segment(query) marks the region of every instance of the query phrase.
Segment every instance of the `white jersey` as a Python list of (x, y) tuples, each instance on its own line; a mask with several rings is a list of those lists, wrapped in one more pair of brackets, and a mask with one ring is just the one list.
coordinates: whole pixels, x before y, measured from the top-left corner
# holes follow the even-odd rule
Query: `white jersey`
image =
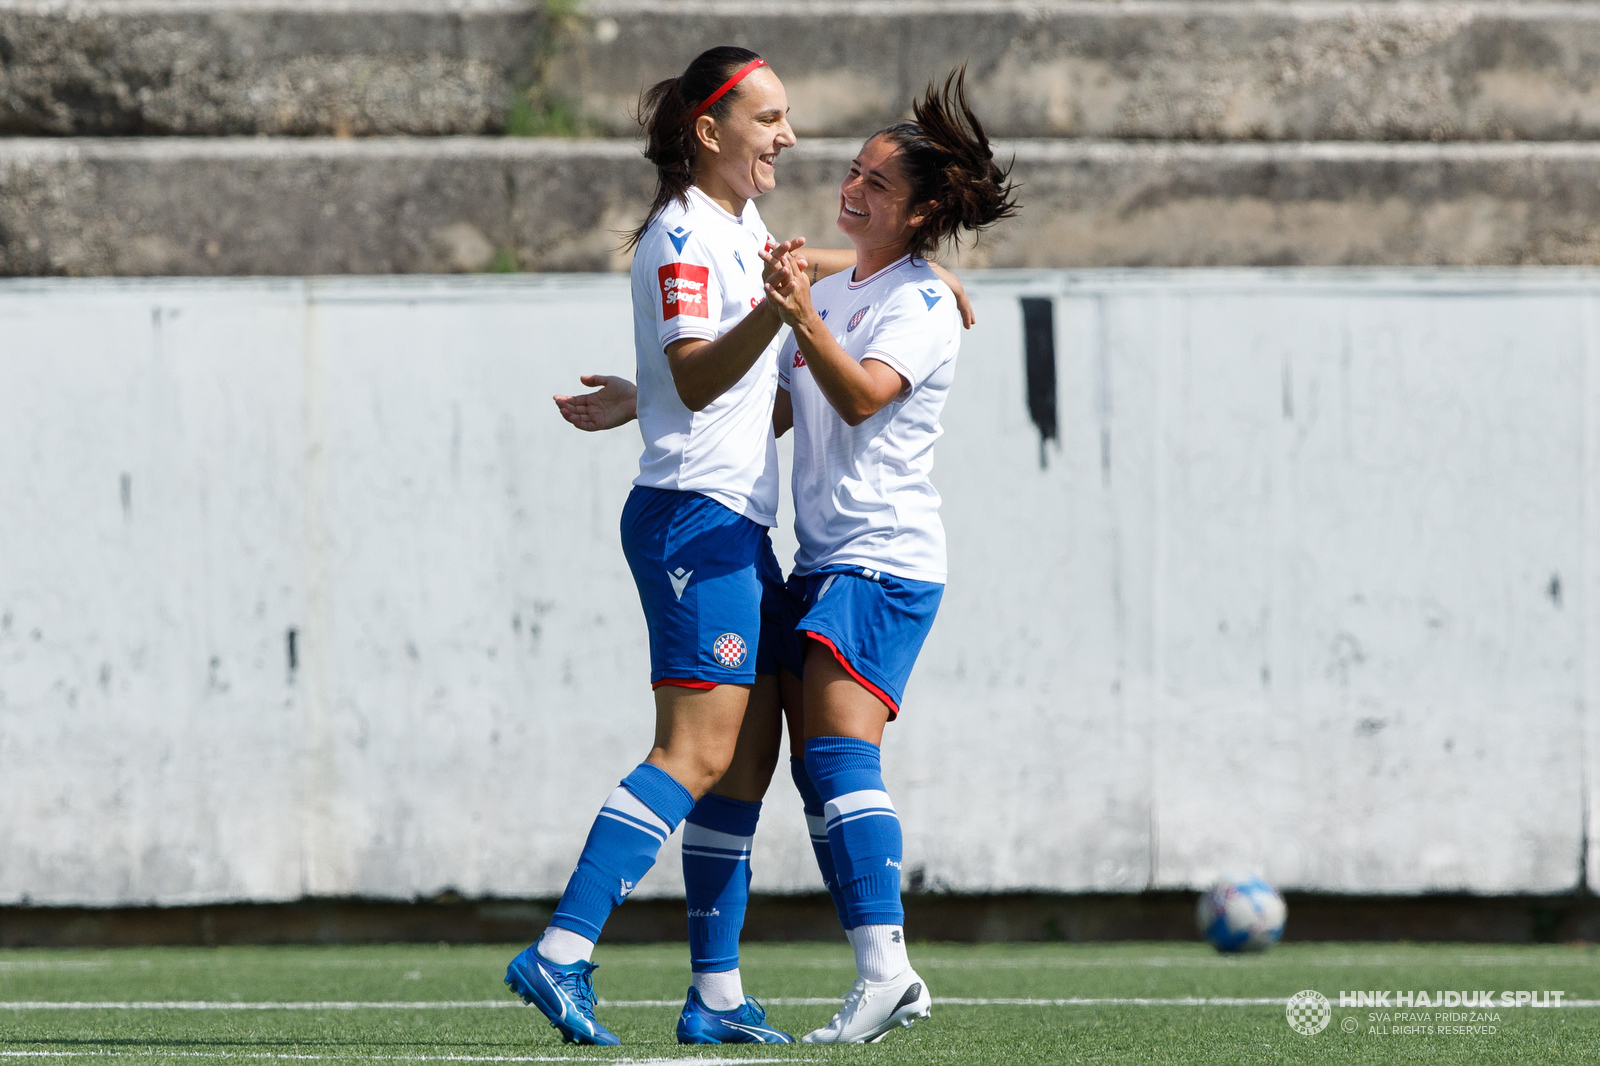
[(637, 248), (631, 270), (638, 383), (637, 412), (645, 447), (635, 485), (701, 493), (762, 525), (775, 526), (779, 490), (777, 454), (770, 420), (776, 385), (777, 338), (738, 382), (701, 411), (690, 411), (678, 396), (664, 351), (669, 344), (683, 338), (715, 339), (735, 326), (763, 298), (762, 263), (757, 254), (772, 243), (753, 201), (747, 203), (741, 217), (730, 215), (695, 187), (689, 189), (687, 207), (672, 202), (653, 220)]
[(839, 416), (818, 388), (791, 333), (779, 356), (780, 385), (790, 391), (794, 412), (795, 445), (793, 487), (798, 545), (794, 573), (806, 574), (831, 564), (856, 564), (908, 579), (944, 583), (947, 572), (945, 538), (938, 512), (940, 498), (930, 482), (934, 443), (942, 433), (939, 418), (954, 375), (962, 325), (952, 292), (924, 261), (907, 256), (859, 283), (846, 271), (824, 278), (812, 288), (812, 300), (836, 340), (854, 360), (878, 359), (897, 371), (909, 385), (899, 397), (854, 428)]

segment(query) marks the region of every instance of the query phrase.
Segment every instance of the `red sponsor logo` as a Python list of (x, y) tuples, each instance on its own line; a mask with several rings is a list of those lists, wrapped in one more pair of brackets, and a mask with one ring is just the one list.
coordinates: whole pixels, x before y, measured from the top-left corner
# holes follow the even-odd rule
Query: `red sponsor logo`
[(793, 368), (798, 368), (805, 367), (807, 364), (805, 357), (798, 351), (796, 351), (793, 358)]
[(680, 315), (708, 318), (707, 290), (709, 278), (709, 267), (680, 263), (663, 264), (658, 271), (662, 300), (662, 312), (664, 321)]
[(750, 297), (750, 305), (751, 309), (755, 309), (758, 305), (761, 299), (757, 297)]

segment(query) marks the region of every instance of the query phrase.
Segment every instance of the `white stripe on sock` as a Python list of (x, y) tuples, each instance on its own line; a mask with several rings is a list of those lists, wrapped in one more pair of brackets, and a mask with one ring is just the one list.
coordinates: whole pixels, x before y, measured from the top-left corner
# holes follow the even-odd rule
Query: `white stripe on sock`
[(655, 830), (654, 826), (646, 826), (631, 818), (626, 818), (607, 809), (603, 809), (598, 813), (598, 817), (616, 821), (636, 831), (651, 835), (660, 844), (665, 843), (666, 837)]
[(710, 829), (687, 821), (684, 826), (683, 846), (687, 849), (693, 847), (714, 848), (740, 852), (747, 857), (753, 844), (753, 836), (740, 836)]
[(879, 790), (861, 790), (855, 792), (844, 794), (826, 802), (824, 807), (826, 824), (831, 827), (842, 818), (860, 812), (857, 816), (886, 815), (895, 814), (895, 809), (891, 800), (886, 792)]
[(809, 834), (814, 841), (827, 841), (827, 822), (824, 816), (807, 814), (806, 818)]
[(613, 810), (639, 820), (655, 828), (663, 842), (673, 831), (674, 827), (668, 824), (640, 800), (620, 784), (608, 797), (602, 807), (601, 813), (605, 814), (607, 810)]

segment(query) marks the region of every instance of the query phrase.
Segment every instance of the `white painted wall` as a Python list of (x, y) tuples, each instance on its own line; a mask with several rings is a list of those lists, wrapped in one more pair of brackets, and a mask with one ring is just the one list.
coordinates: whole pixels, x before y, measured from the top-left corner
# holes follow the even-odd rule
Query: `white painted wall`
[[(1221, 272), (997, 272), (970, 278), (981, 320), (966, 342), (935, 471), (951, 541), (952, 584), (886, 749), (887, 778), (905, 819), (908, 868), (951, 890), (1110, 890), (1194, 886), (1227, 869), (1257, 869), (1283, 886), (1360, 892), (1564, 890), (1578, 881), (1600, 747), (1593, 707), (1600, 672), (1600, 373), (1594, 273)], [(552, 896), (561, 890), (598, 801), (647, 749), (651, 715), (644, 627), (616, 531), (639, 445), (635, 431), (583, 436), (560, 422), (548, 398), (587, 371), (632, 373), (625, 277), (0, 282), (0, 902), (91, 904), (291, 899), (307, 894)], [(1019, 294), (1056, 296), (1062, 438), (1044, 467), (1024, 402)], [(818, 887), (793, 789), (780, 771), (757, 844), (756, 888), (775, 892)], [(674, 845), (642, 890), (681, 892)], [(1588, 850), (1590, 884), (1600, 883), (1600, 850)]]

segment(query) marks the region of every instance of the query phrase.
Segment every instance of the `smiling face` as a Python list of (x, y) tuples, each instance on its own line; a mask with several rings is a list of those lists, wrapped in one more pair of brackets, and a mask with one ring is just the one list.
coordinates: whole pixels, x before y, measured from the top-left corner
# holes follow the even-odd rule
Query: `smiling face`
[(888, 137), (878, 135), (869, 140), (852, 162), (849, 173), (840, 188), (841, 202), (837, 225), (856, 245), (859, 259), (867, 249), (891, 254), (893, 259), (902, 255), (928, 204), (912, 204), (913, 185), (900, 166), (899, 149)]
[(719, 187), (746, 201), (773, 189), (776, 183), (775, 164), (780, 151), (797, 143), (787, 119), (788, 106), (783, 84), (768, 66), (754, 70), (733, 89), (731, 104), (723, 118), (701, 116), (695, 123), (699, 143), (694, 166), (696, 184), (715, 195)]

